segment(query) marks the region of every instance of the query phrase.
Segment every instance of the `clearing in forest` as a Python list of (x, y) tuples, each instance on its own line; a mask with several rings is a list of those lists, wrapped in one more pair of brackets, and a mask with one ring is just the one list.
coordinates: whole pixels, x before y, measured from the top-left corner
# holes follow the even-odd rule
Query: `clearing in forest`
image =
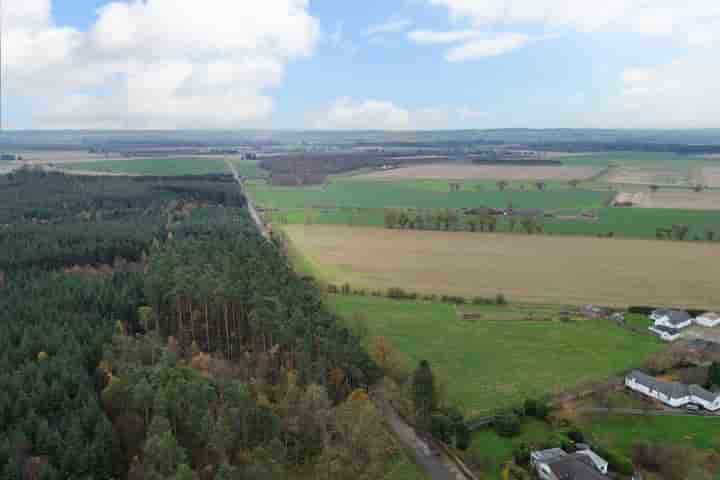
[(290, 225), (284, 227), (295, 249), (300, 252), (323, 280), (336, 283), (348, 282), (355, 287), (386, 289), (394, 287), (425, 293), (461, 295), (466, 297), (491, 296), (502, 293), (513, 300), (576, 305), (589, 303), (608, 306), (648, 305), (705, 308), (720, 307), (720, 298), (717, 294), (717, 273), (720, 269), (720, 245), (711, 243), (567, 237), (515, 234), (487, 234), (458, 232), (414, 231), (323, 225), (312, 226)]
[(432, 164), (428, 165), (418, 165), (371, 173), (357, 178), (363, 178), (393, 180), (399, 179), (460, 180), (474, 180), (493, 179), (510, 181), (515, 180), (584, 180), (592, 177), (601, 171), (602, 167), (586, 166), (532, 166), (472, 165), (442, 164)]

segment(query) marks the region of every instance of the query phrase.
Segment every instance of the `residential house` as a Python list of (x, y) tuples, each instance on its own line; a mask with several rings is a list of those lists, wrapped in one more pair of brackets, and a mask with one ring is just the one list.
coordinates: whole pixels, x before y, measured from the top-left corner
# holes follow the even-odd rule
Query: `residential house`
[(705, 327), (715, 327), (720, 325), (720, 316), (716, 313), (712, 312), (708, 312), (698, 317), (694, 320), (697, 324)]
[(676, 340), (680, 337), (681, 331), (678, 329), (661, 325), (654, 325), (649, 327), (649, 330), (658, 336), (663, 340), (671, 342)]
[[(594, 459), (589, 455), (581, 451), (571, 454), (567, 454), (563, 449), (554, 449), (546, 450), (531, 453), (531, 463), (535, 468), (540, 479), (543, 480), (606, 480), (603, 471), (597, 465)], [(604, 472), (607, 473), (607, 463), (600, 457), (593, 453), (598, 460), (600, 465), (604, 465)]]
[(661, 381), (640, 371), (634, 371), (625, 378), (625, 385), (629, 388), (642, 394), (657, 400), (669, 406), (676, 408), (684, 407), (688, 405), (696, 405), (713, 412), (720, 410), (720, 393), (716, 393), (710, 392), (699, 386), (695, 385), (687, 385), (676, 382), (669, 382)]
[(602, 474), (607, 475), (608, 471), (609, 463), (589, 448), (585, 446), (576, 452), (577, 453), (589, 457), (593, 463), (596, 469), (602, 473)]
[(663, 326), (673, 328), (680, 330), (689, 327), (693, 322), (693, 318), (688, 312), (679, 310), (666, 310), (657, 310), (653, 311), (650, 317), (655, 323), (656, 326)]

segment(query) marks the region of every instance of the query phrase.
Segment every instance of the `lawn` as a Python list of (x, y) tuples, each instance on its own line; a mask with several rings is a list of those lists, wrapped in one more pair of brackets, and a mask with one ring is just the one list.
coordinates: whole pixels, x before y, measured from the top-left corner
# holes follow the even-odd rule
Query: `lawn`
[(336, 179), (326, 186), (288, 187), (271, 186), (264, 182), (253, 182), (248, 187), (248, 192), (260, 207), (286, 209), (353, 207), (358, 208), (380, 209), (394, 207), (432, 209), (456, 209), (482, 206), (504, 208), (511, 204), (516, 208), (536, 208), (552, 211), (566, 209), (576, 210), (599, 208), (603, 206), (611, 194), (607, 192), (579, 189), (561, 188), (552, 188), (546, 191), (542, 191), (529, 187), (524, 191), (518, 188), (501, 191), (495, 185), (487, 184), (479, 191), (467, 186), (458, 192), (450, 192), (448, 182), (444, 181), (363, 181), (348, 179)]
[[(223, 158), (217, 157), (178, 157), (174, 158), (137, 158), (68, 164), (59, 164), (63, 168), (69, 170), (79, 170), (101, 172), (167, 176), (178, 175), (200, 175), (214, 173), (228, 173), (228, 167)], [(232, 160), (241, 174), (253, 178), (261, 178), (265, 176), (264, 172), (258, 167), (258, 162), (250, 160)]]
[(604, 378), (638, 366), (649, 356), (664, 347), (651, 337), (633, 335), (606, 321), (590, 320), (570, 323), (552, 322), (486, 321), (468, 322), (459, 319), (453, 306), (437, 303), (398, 301), (380, 298), (351, 296), (333, 296), (328, 299), (330, 305), (342, 315), (365, 314), (370, 335), (386, 337), (415, 364), (425, 358), (448, 379), (448, 397), (471, 416), (486, 413), (518, 403), (529, 397), (538, 397), (570, 387), (587, 380)]

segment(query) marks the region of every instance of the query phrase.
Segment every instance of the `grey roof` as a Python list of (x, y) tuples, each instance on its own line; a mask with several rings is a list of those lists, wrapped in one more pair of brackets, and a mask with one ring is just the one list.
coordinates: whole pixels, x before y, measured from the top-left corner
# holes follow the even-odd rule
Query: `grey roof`
[(629, 376), (630, 378), (634, 378), (637, 382), (653, 390), (664, 394), (670, 398), (681, 398), (689, 395), (689, 387), (683, 384), (675, 382), (666, 382), (658, 380), (656, 378), (639, 371), (633, 371)]
[(667, 316), (670, 323), (676, 325), (680, 324), (685, 323), (693, 318), (688, 312), (679, 310), (657, 310), (652, 313), (659, 316)]
[(532, 457), (536, 460), (540, 462), (547, 463), (558, 458), (562, 457), (567, 456), (567, 453), (563, 450), (559, 448), (553, 448), (544, 450), (532, 452)]
[(575, 453), (555, 460), (548, 464), (552, 471), (559, 480), (606, 480), (606, 477), (599, 472), (595, 467), (593, 462), (588, 456)]
[(691, 385), (689, 388), (690, 395), (691, 394), (708, 402), (714, 402), (718, 398), (718, 394), (713, 393), (697, 385)]
[(648, 327), (652, 330), (660, 331), (661, 332), (665, 332), (672, 335), (676, 335), (681, 333), (681, 330), (672, 327), (668, 327), (663, 325), (654, 325), (650, 327)]

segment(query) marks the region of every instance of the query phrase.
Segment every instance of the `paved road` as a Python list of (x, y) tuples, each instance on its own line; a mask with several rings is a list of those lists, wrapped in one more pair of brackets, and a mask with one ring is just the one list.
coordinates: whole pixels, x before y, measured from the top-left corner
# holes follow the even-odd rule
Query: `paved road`
[(256, 209), (249, 196), (245, 192), (244, 184), (241, 177), (237, 171), (233, 163), (227, 159), (224, 160), (231, 170), (234, 177), (247, 201), (247, 206), (253, 220), (261, 233), (266, 239), (270, 238), (269, 232), (262, 221)]
[(678, 416), (699, 417), (720, 419), (720, 414), (712, 414), (700, 412), (696, 413), (680, 410), (646, 410), (638, 409), (616, 408), (594, 407), (583, 407), (576, 410), (581, 413), (609, 413), (621, 415), (654, 416)]
[(429, 474), (433, 480), (467, 480), (467, 477), (444, 455), (430, 446), (416, 435), (415, 430), (405, 423), (394, 410), (388, 405), (385, 404), (381, 406), (387, 422), (393, 430), (397, 438), (409, 449), (414, 453), (417, 463), (421, 465)]

